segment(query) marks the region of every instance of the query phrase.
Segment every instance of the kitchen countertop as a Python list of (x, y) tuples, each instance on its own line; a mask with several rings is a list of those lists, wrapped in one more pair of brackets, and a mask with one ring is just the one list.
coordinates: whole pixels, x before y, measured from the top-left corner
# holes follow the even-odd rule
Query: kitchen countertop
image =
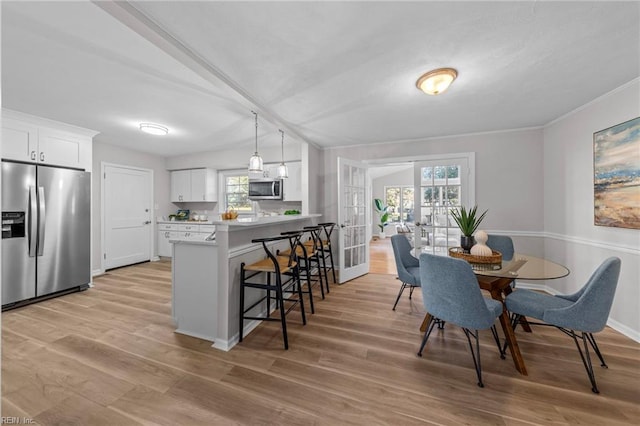
[(254, 216), (240, 217), (236, 219), (228, 220), (189, 221), (159, 221), (156, 223), (183, 224), (190, 224), (194, 225), (198, 224), (203, 225), (212, 225), (225, 226), (229, 228), (241, 228), (257, 226), (261, 226), (312, 218), (323, 216), (320, 214), (312, 214), (304, 215), (300, 215), (283, 215), (259, 217)]

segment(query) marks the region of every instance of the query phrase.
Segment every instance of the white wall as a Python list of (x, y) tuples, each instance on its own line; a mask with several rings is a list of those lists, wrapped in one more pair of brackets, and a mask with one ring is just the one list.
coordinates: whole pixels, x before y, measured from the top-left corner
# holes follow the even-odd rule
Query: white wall
[[(227, 150), (214, 151), (198, 153), (181, 156), (170, 157), (166, 159), (166, 168), (169, 170), (175, 170), (207, 167), (219, 170), (229, 170), (247, 168), (249, 159), (253, 154), (253, 149), (242, 149), (231, 147)], [(285, 161), (301, 161), (301, 143), (294, 140), (287, 140), (284, 146), (284, 155)], [(259, 153), (263, 159), (263, 163), (280, 163), (282, 155), (280, 145), (276, 147), (271, 146), (259, 148)]]
[(566, 279), (550, 281), (546, 284), (561, 293), (573, 292), (581, 287), (601, 262), (611, 255), (622, 258), (622, 268), (614, 303), (610, 316), (610, 325), (640, 342), (640, 230), (594, 226), (593, 157), (593, 133), (640, 116), (640, 78), (592, 102), (546, 126), (544, 130), (544, 222), (547, 235), (545, 242), (545, 255), (566, 265), (572, 272)]
[[(354, 160), (362, 161), (424, 156), (428, 155), (476, 152), (476, 202), (481, 210), (489, 210), (483, 223), (484, 229), (509, 232), (513, 235), (522, 234), (542, 233), (544, 226), (542, 205), (543, 201), (543, 142), (541, 129), (522, 130), (438, 138), (412, 142), (393, 143), (330, 149), (325, 150), (325, 185), (324, 212), (328, 220), (337, 221), (337, 160), (339, 156)], [(542, 245), (534, 242), (527, 244), (541, 249)], [(528, 251), (532, 254), (543, 254), (536, 251)]]
[[(94, 177), (92, 181), (92, 213), (93, 217), (92, 238), (93, 257), (92, 262), (92, 272), (101, 272), (101, 260), (102, 252), (101, 229), (102, 225), (101, 220), (101, 182), (100, 175), (102, 162), (154, 170), (154, 203), (159, 207), (154, 212), (152, 218), (154, 233), (155, 235), (155, 218), (175, 211), (175, 206), (169, 202), (170, 191), (169, 173), (166, 169), (164, 158), (119, 147), (99, 142), (100, 135), (94, 138), (93, 149), (93, 165)], [(157, 245), (155, 255), (157, 255)]]

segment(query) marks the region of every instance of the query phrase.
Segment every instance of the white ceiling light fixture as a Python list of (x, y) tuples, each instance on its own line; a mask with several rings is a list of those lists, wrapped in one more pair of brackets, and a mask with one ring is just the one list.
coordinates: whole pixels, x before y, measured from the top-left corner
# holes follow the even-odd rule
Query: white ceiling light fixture
[(286, 165), (284, 162), (284, 147), (283, 149), (284, 141), (284, 131), (280, 129), (279, 128), (279, 132), (282, 134), (281, 147), (281, 164), (278, 166), (277, 171), (277, 177), (280, 178), (288, 178), (288, 170)]
[(258, 115), (255, 111), (251, 111), (255, 117), (255, 151), (254, 155), (250, 158), (248, 170), (250, 172), (263, 172), (263, 161), (258, 152)]
[(145, 132), (146, 133), (154, 135), (163, 136), (168, 134), (168, 128), (164, 126), (158, 124), (150, 123), (140, 123), (139, 127), (141, 131)]
[(431, 95), (437, 95), (442, 93), (448, 89), (452, 82), (456, 79), (458, 74), (456, 69), (451, 68), (440, 68), (428, 72), (422, 75), (416, 82), (416, 87), (425, 93)]

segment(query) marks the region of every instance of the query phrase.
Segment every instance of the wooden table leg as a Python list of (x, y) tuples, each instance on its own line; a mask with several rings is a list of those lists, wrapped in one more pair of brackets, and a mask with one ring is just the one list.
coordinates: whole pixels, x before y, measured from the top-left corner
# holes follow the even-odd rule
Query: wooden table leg
[(430, 314), (427, 312), (420, 327), (420, 331), (423, 333), (426, 332), (427, 327), (431, 318), (431, 314)]
[(527, 373), (523, 358), (518, 346), (517, 341), (509, 317), (508, 313), (504, 305), (502, 295), (502, 289), (497, 288), (493, 288), (490, 292), (493, 299), (500, 301), (503, 305), (503, 311), (499, 318), (507, 343), (509, 349), (513, 359), (515, 367), (522, 375), (527, 375)]
[[(533, 331), (532, 330), (525, 316), (521, 316), (519, 322), (524, 331), (527, 332), (531, 333)], [(504, 289), (505, 296), (511, 294), (513, 290), (510, 284), (509, 286)]]

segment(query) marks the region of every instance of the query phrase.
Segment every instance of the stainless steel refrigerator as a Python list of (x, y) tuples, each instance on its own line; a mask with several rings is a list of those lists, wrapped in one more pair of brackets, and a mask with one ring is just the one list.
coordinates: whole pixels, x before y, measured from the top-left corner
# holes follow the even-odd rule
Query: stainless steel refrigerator
[(2, 160), (2, 310), (68, 291), (86, 289), (91, 279), (90, 264), (90, 173), (77, 170), (6, 161)]

